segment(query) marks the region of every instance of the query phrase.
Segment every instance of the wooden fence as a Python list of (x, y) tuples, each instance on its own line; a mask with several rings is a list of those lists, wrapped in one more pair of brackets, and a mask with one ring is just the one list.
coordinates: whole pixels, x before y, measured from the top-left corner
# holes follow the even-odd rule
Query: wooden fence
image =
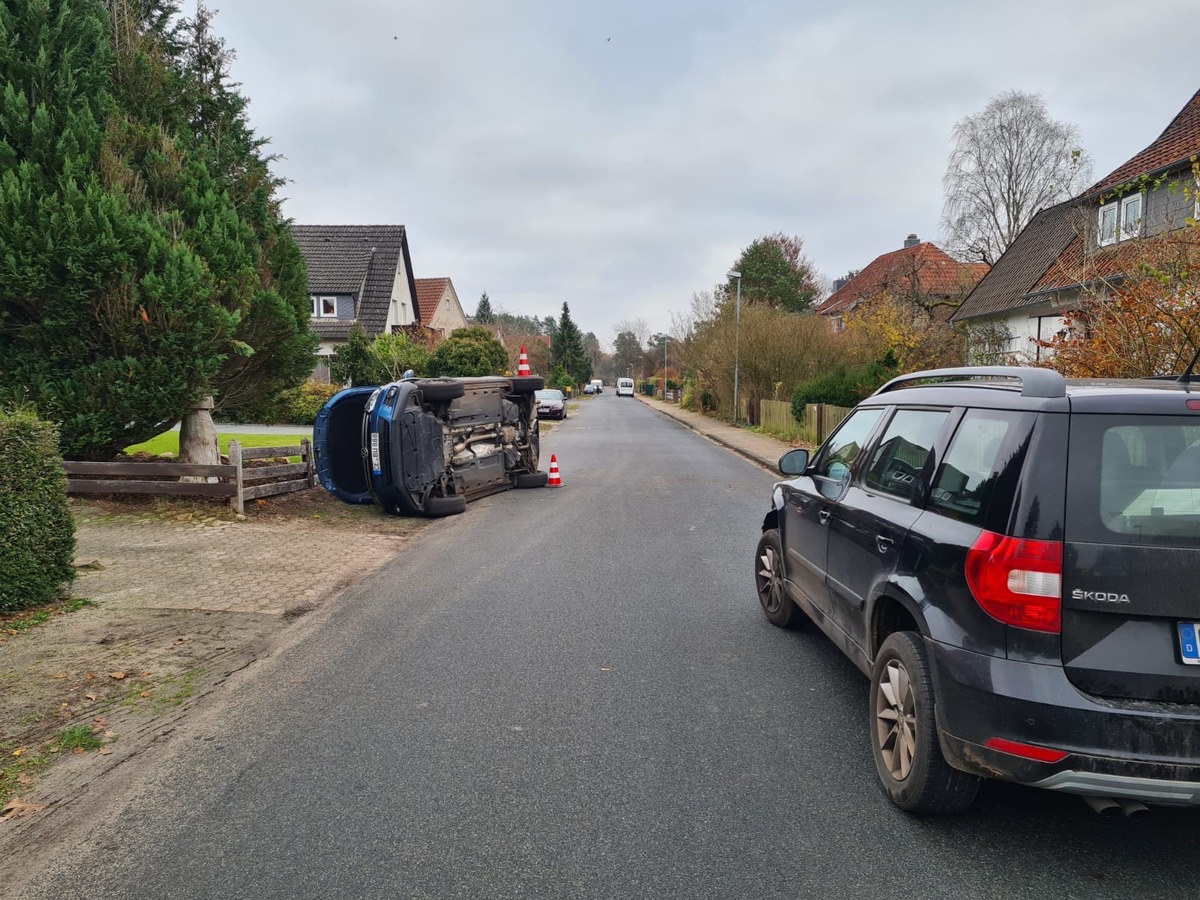
[(760, 400), (759, 405), (760, 424), (773, 433), (788, 437), (802, 436), (820, 443), (849, 415), (852, 409), (823, 404), (808, 404), (805, 408), (805, 415), (803, 424), (797, 422), (793, 415), (790, 401)]
[[(172, 496), (228, 497), (233, 512), (243, 513), (245, 501), (309, 488), (317, 484), (311, 441), (305, 438), (299, 446), (242, 448), (239, 441), (230, 441), (227, 465), (198, 465), (169, 462), (100, 462), (66, 461), (63, 466), (68, 474), (68, 494), (136, 494)], [(244, 461), (299, 456), (301, 462), (247, 467)]]

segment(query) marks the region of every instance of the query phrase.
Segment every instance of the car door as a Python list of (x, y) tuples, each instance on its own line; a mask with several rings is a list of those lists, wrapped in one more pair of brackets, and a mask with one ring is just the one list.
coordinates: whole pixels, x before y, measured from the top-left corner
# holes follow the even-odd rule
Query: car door
[(780, 485), (783, 503), (780, 521), (785, 570), (789, 580), (819, 611), (829, 614), (830, 609), (829, 595), (825, 580), (829, 531), (828, 524), (835, 506), (849, 484), (855, 465), (884, 411), (883, 407), (859, 408), (849, 416), (819, 451), (813, 466), (802, 476)]
[(832, 510), (828, 528), (827, 583), (834, 622), (861, 651), (867, 646), (866, 606), (873, 588), (895, 571), (905, 536), (920, 515), (930, 475), (926, 464), (932, 462), (933, 450), (949, 418), (950, 409), (899, 409), (893, 414), (842, 500)]

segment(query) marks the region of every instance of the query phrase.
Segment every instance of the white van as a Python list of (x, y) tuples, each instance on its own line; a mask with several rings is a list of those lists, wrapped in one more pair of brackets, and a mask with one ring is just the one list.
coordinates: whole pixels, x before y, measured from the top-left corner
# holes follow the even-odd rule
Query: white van
[(618, 378), (617, 383), (616, 394), (618, 397), (625, 396), (634, 397), (634, 383), (632, 379), (628, 378)]
[(589, 383), (592, 388), (592, 393), (597, 394), (602, 393), (603, 389), (603, 381), (600, 379), (594, 379)]

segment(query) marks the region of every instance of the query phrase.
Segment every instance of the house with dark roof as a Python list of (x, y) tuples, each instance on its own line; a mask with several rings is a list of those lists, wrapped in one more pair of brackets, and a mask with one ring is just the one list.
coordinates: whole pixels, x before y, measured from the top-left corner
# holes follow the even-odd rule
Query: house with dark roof
[(864, 303), (886, 296), (911, 300), (943, 322), (977, 283), (987, 270), (987, 264), (959, 262), (931, 243), (920, 241), (916, 234), (909, 234), (901, 249), (883, 254), (839, 284), (836, 290), (816, 308), (816, 313), (830, 318), (834, 332), (844, 331), (846, 315)]
[(422, 310), (419, 305), (405, 228), (399, 225), (293, 225), (290, 229), (306, 260), (312, 308), (310, 327), (320, 337), (318, 373), (336, 353), (337, 346), (345, 342), (352, 328), (357, 322), (368, 336), (392, 333), (420, 322)]
[(1049, 340), (1065, 328), (1063, 313), (1073, 308), (1087, 291), (1102, 297), (1122, 279), (1139, 240), (1184, 227), (1188, 219), (1200, 216), (1194, 167), (1200, 150), (1200, 94), (1198, 90), (1155, 141), (1095, 183), (1076, 198), (1039, 211), (952, 316), (952, 321), (968, 328), (970, 361), (980, 363), (1037, 361), (1045, 352), (1039, 341)]
[(421, 324), (440, 340), (455, 330), (467, 327), (469, 323), (450, 278), (446, 277), (415, 279), (415, 286)]

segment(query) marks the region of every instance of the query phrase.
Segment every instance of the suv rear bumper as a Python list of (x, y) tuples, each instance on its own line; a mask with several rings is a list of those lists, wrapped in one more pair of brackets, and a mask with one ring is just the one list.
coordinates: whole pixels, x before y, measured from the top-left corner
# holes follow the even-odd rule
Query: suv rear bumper
[[(1200, 707), (1168, 703), (1111, 700), (1087, 695), (1071, 685), (1062, 667), (996, 658), (927, 640), (935, 683), (939, 732), (944, 755), (953, 767), (977, 774), (1070, 793), (1140, 800), (1154, 804), (1200, 805)], [(986, 747), (992, 737), (1068, 753), (1059, 762), (1041, 762)]]

